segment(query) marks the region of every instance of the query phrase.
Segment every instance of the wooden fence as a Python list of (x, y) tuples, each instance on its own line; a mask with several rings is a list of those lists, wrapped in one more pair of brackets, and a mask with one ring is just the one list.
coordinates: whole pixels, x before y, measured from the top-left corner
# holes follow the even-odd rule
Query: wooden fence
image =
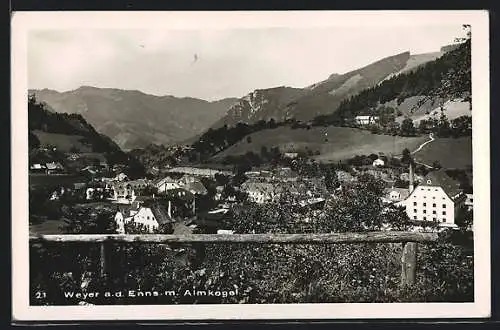
[(321, 234), (234, 234), (230, 235), (220, 234), (199, 234), (183, 235), (149, 234), (126, 235), (116, 234), (75, 234), (30, 236), (30, 244), (48, 242), (72, 243), (81, 242), (92, 244), (100, 244), (100, 273), (101, 277), (106, 277), (106, 247), (111, 243), (159, 244), (188, 243), (233, 244), (339, 244), (374, 243), (403, 243), (403, 249), (401, 260), (401, 285), (409, 285), (415, 282), (418, 243), (428, 243), (438, 241), (438, 233), (394, 232), (367, 232), (365, 233), (343, 233)]

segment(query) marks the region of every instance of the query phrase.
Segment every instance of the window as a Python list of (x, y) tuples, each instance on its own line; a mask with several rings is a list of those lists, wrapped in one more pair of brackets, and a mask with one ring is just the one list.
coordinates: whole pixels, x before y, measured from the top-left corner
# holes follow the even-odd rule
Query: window
[(434, 203), (431, 205), (434, 207), (436, 207), (436, 204)]
[(436, 217), (433, 217), (433, 221), (436, 221)]
[(436, 211), (434, 209), (433, 214), (436, 214)]
[(446, 215), (446, 211), (443, 211), (442, 214), (445, 215)]
[(446, 204), (442, 204), (442, 208), (446, 208)]
[(415, 212), (413, 213), (417, 213), (417, 209), (412, 210)]
[(416, 220), (417, 218), (417, 216), (414, 216), (413, 219)]
[(428, 219), (424, 216), (423, 219), (424, 221)]
[(416, 206), (417, 206), (417, 202), (414, 202), (413, 205)]
[(426, 205), (425, 201), (423, 204), (424, 208)]
[(426, 210), (423, 210), (423, 213), (426, 214)]
[(444, 217), (442, 220), (443, 223), (447, 221), (446, 220)]
[(430, 188), (428, 188), (427, 191), (430, 191)]
[(426, 197), (424, 194), (423, 198), (425, 199)]

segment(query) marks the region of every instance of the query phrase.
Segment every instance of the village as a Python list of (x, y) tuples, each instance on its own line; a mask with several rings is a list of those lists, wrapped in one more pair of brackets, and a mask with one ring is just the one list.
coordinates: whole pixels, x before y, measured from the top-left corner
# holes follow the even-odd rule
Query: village
[[(381, 199), (386, 207), (398, 207), (404, 209), (408, 218), (413, 224), (410, 229), (414, 231), (430, 230), (425, 224), (434, 224), (436, 229), (457, 228), (455, 220), (460, 207), (472, 210), (473, 200), (472, 192), (464, 190), (459, 181), (451, 179), (443, 169), (433, 169), (424, 173), (415, 173), (415, 164), (397, 167), (388, 164), (391, 159), (383, 155), (371, 155), (367, 157), (355, 157), (335, 170), (335, 178), (328, 178), (320, 171), (312, 175), (310, 171), (303, 171), (304, 167), (320, 168), (314, 160), (303, 158), (296, 152), (286, 152), (281, 155), (282, 161), (276, 166), (261, 166), (242, 173), (226, 170), (198, 167), (187, 164), (175, 167), (167, 166), (161, 172), (147, 177), (130, 179), (122, 170), (126, 166), (118, 165), (109, 168), (104, 158), (95, 160), (79, 170), (78, 182), (64, 183), (66, 169), (60, 162), (34, 163), (30, 164), (30, 178), (42, 177), (53, 178), (61, 184), (52, 185), (48, 200), (53, 201), (65, 200), (67, 204), (75, 204), (108, 208), (113, 211), (116, 230), (118, 234), (145, 233), (171, 233), (175, 234), (198, 233), (234, 234), (234, 208), (240, 206), (250, 208), (254, 205), (276, 204), (291, 209), (296, 222), (309, 222), (330, 212), (325, 206), (337, 198), (342, 191), (357, 181), (361, 174), (367, 174), (381, 180), (385, 186)], [(78, 154), (67, 154), (69, 160), (77, 160)], [(385, 224), (382, 230), (392, 230), (391, 225)]]

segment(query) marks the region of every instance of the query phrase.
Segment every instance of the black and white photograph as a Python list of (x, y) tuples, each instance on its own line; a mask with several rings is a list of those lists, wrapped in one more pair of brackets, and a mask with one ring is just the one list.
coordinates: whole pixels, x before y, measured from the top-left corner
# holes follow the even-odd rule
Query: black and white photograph
[(80, 12), (13, 13), (12, 191), (13, 291), (14, 314), (20, 319), (212, 319), (299, 318), (486, 317), (490, 314), (489, 79), (488, 15), (486, 11), (278, 12)]

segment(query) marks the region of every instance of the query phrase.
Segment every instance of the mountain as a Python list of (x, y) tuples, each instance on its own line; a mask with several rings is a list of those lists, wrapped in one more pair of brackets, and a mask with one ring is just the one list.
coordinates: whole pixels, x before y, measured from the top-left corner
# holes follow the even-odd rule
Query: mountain
[(410, 52), (405, 52), (379, 60), (364, 67), (344, 74), (333, 73), (325, 80), (304, 88), (279, 87), (266, 89), (258, 89), (248, 94), (231, 107), (225, 116), (211, 127), (218, 128), (224, 125), (233, 126), (238, 122), (253, 124), (261, 120), (267, 121), (272, 118), (277, 121), (283, 121), (289, 118), (294, 118), (300, 121), (308, 121), (319, 115), (330, 113), (336, 110), (342, 101), (367, 89), (375, 86), (385, 80), (402, 73), (410, 72), (424, 64), (437, 59), (454, 47), (444, 47), (438, 52), (411, 55)]
[(38, 100), (45, 103), (56, 112), (80, 114), (99, 132), (109, 137), (125, 150), (142, 147), (152, 143), (163, 144), (168, 144), (182, 141), (205, 130), (222, 117), (237, 99), (229, 98), (212, 102), (194, 98), (179, 98), (171, 96), (154, 96), (139, 91), (83, 86), (75, 90), (66, 92), (62, 92), (46, 89), (29, 91), (30, 94), (34, 94)]
[(289, 103), (296, 98), (306, 94), (308, 90), (282, 86), (280, 87), (265, 89), (258, 89), (243, 97), (228, 110), (226, 115), (217, 122), (213, 127), (220, 127), (224, 125), (233, 126), (240, 122), (247, 123), (255, 123), (261, 120), (269, 121), (272, 118), (277, 121), (282, 121), (286, 119), (282, 109)]

